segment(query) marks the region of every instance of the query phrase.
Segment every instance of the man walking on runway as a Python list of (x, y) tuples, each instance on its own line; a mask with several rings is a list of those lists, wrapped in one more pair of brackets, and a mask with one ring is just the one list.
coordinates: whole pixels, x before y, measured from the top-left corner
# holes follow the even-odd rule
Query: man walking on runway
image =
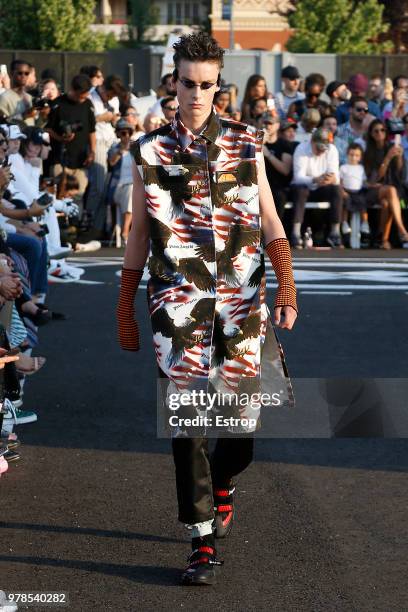
[[(274, 324), (282, 328), (292, 329), (297, 315), (296, 292), (292, 270), (290, 248), (276, 210), (266, 176), (262, 153), (263, 133), (247, 125), (219, 117), (213, 110), (213, 99), (220, 86), (223, 51), (214, 39), (203, 32), (182, 37), (173, 45), (175, 69), (173, 75), (179, 109), (173, 121), (143, 137), (133, 145), (133, 222), (126, 249), (117, 314), (120, 346), (126, 350), (139, 351), (139, 331), (134, 312), (134, 299), (149, 254), (148, 300), (160, 380), (182, 395), (211, 390), (219, 399), (234, 392), (236, 398), (251, 397), (249, 405), (234, 412), (238, 425), (230, 426), (218, 437), (214, 452), (210, 457), (206, 430), (193, 431), (181, 423), (172, 429), (172, 448), (175, 465), (179, 519), (192, 530), (192, 551), (181, 582), (188, 585), (214, 584), (216, 566), (222, 564), (216, 557), (215, 538), (229, 535), (234, 517), (234, 477), (246, 468), (252, 460), (254, 426), (248, 426), (248, 416), (257, 412), (253, 396), (271, 383), (274, 375), (280, 376), (290, 386), (282, 352), (265, 301), (264, 250), (270, 257), (278, 282), (274, 306)], [(206, 404), (199, 407), (207, 414), (210, 408)]]

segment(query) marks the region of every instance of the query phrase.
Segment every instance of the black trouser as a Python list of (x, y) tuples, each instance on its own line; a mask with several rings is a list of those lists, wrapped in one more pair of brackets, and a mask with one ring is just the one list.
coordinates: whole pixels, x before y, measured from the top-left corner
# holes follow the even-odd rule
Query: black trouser
[(330, 203), (329, 218), (331, 224), (340, 223), (342, 210), (343, 200), (342, 191), (340, 185), (328, 185), (320, 187), (314, 190), (310, 190), (306, 185), (292, 185), (292, 198), (294, 209), (294, 214), (293, 223), (302, 223), (304, 219), (304, 215), (305, 205), (307, 201), (317, 202), (322, 201), (327, 201)]
[(285, 205), (287, 201), (287, 191), (284, 189), (275, 188), (272, 186), (271, 188), (276, 210), (279, 217), (282, 221), (284, 215)]
[(252, 433), (244, 435), (218, 438), (213, 454), (209, 456), (209, 438), (172, 438), (172, 448), (176, 471), (176, 482), (179, 511), (178, 517), (181, 522), (191, 524), (211, 520), (214, 516), (213, 487), (223, 487), (228, 486), (230, 479), (240, 473), (251, 463), (253, 456), (254, 439)]

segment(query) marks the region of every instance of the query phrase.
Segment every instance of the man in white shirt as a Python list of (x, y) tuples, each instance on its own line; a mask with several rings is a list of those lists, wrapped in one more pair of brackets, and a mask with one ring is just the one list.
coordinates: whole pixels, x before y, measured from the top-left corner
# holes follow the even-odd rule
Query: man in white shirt
[(107, 155), (110, 148), (117, 139), (114, 126), (120, 117), (119, 108), (119, 100), (112, 89), (109, 88), (110, 77), (107, 77), (103, 84), (93, 88), (90, 92), (89, 97), (94, 107), (96, 122), (96, 147), (94, 163), (90, 167), (88, 172), (89, 188), (86, 206), (87, 210), (92, 213), (93, 219), (93, 228), (96, 234), (94, 238), (103, 238), (106, 211), (104, 202), (105, 184), (107, 173)]
[(291, 244), (296, 248), (302, 248), (301, 227), (304, 217), (305, 205), (307, 201), (319, 202), (327, 200), (330, 204), (330, 232), (326, 239), (328, 244), (335, 248), (343, 248), (340, 233), (340, 223), (343, 204), (343, 197), (341, 188), (339, 184), (339, 156), (336, 148), (333, 144), (333, 135), (326, 128), (319, 128), (312, 133), (311, 143), (301, 143), (295, 151), (293, 165), (292, 196), (294, 208), (294, 220), (291, 238)]
[(281, 119), (286, 119), (286, 115), (289, 107), (292, 103), (305, 98), (305, 94), (300, 92), (299, 93), (300, 79), (300, 75), (298, 69), (294, 66), (287, 66), (281, 71), (281, 76), (283, 83), (283, 89), (275, 95), (275, 100), (276, 106)]

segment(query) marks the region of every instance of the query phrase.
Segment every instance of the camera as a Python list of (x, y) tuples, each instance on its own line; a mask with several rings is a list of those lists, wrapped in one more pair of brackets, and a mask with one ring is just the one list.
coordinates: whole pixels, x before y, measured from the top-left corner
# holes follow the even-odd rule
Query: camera
[(43, 237), (49, 234), (49, 229), (47, 225), (46, 224), (42, 224), (40, 225), (41, 229), (36, 232), (36, 235), (40, 237)]
[(66, 135), (69, 136), (76, 133), (81, 131), (83, 129), (83, 125), (81, 121), (70, 122), (63, 120), (61, 120), (59, 124), (59, 128), (62, 135)]
[(394, 136), (397, 135), (404, 135), (405, 131), (405, 126), (403, 120), (400, 118), (388, 118), (386, 121), (386, 126), (390, 134)]
[(32, 101), (32, 107), (37, 110), (42, 110), (50, 107), (50, 104), (48, 99), (43, 97), (34, 97)]
[[(0, 167), (6, 168), (10, 168), (11, 166), (10, 162), (9, 164), (8, 156), (6, 156), (0, 163)], [(10, 181), (16, 180), (15, 179), (14, 175), (10, 172)]]

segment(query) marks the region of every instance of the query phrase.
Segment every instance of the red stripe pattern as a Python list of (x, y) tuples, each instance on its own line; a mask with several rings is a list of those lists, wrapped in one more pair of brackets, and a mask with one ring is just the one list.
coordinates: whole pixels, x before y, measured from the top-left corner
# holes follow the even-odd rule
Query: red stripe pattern
[(265, 249), (270, 259), (275, 272), (278, 283), (278, 289), (275, 297), (274, 308), (289, 305), (298, 312), (296, 297), (296, 288), (293, 275), (291, 253), (289, 243), (286, 238), (278, 238), (268, 243)]
[(139, 328), (135, 316), (134, 303), (136, 292), (143, 274), (143, 270), (135, 270), (124, 268), (122, 270), (120, 291), (118, 303), (116, 311), (118, 330), (118, 338), (120, 346), (123, 350), (136, 351), (140, 350), (140, 341)]

